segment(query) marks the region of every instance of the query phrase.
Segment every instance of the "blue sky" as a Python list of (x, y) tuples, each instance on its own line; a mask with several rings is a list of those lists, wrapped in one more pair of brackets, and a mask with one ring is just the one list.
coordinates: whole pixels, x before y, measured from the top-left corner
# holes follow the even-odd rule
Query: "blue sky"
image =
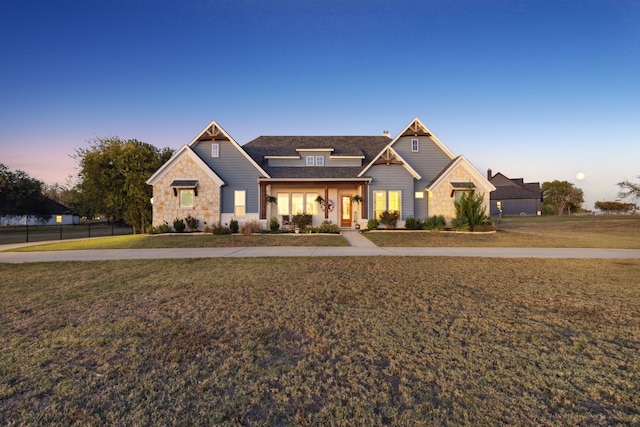
[[(633, 0), (570, 1), (464, 0), (383, 1), (379, 0), (236, 0), (18, 1), (0, 1), (0, 162), (49, 183), (62, 183), (78, 170), (71, 155), (93, 138), (111, 136), (134, 138), (160, 147), (180, 148), (214, 119), (241, 145), (260, 135), (376, 135), (387, 129), (394, 136), (415, 117), (419, 117), (453, 153), (466, 156), (482, 173), (488, 169), (528, 181), (568, 180), (584, 190), (587, 209), (597, 200), (614, 200), (621, 180), (640, 176), (640, 2)], [(579, 171), (587, 176), (580, 181), (575, 177)]]

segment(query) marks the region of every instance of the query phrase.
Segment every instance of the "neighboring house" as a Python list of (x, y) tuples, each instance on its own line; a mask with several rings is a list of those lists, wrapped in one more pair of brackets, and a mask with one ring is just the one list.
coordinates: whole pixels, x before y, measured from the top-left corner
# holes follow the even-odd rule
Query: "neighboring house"
[(37, 202), (45, 205), (46, 209), (45, 209), (49, 216), (42, 218), (32, 215), (22, 215), (0, 216), (0, 224), (6, 226), (33, 225), (70, 225), (79, 224), (79, 216), (75, 214), (67, 207), (47, 197), (37, 198)]
[[(214, 121), (188, 144), (184, 146), (146, 182), (153, 187), (153, 225), (157, 226), (190, 215), (200, 220), (201, 227), (219, 222), (224, 224), (235, 218), (241, 223), (250, 220), (260, 220), (265, 226), (270, 217), (281, 219), (300, 213), (311, 215), (314, 226), (326, 219), (345, 228), (378, 216), (385, 210), (396, 211), (400, 214), (399, 227), (410, 216), (423, 219), (433, 215), (443, 215), (447, 218), (455, 217), (454, 201), (471, 188), (485, 195), (485, 207), (489, 209), (489, 193), (496, 188), (463, 156), (456, 156), (434, 136), (417, 117), (393, 139), (386, 133), (381, 136), (262, 136), (241, 146)], [(269, 204), (270, 197), (278, 201)]]
[[(497, 188), (490, 194), (491, 204), (491, 215), (497, 215), (502, 209), (502, 215), (541, 215), (541, 209), (542, 195), (540, 183), (536, 182), (528, 183), (524, 183), (523, 178), (511, 179), (500, 173), (493, 175), (490, 168), (487, 173), (488, 180)], [(500, 203), (500, 208), (497, 204)]]

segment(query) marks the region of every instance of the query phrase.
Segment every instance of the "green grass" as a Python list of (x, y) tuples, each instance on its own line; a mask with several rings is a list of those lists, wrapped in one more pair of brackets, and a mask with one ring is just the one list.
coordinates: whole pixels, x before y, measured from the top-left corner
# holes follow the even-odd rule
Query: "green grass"
[(319, 234), (294, 234), (230, 235), (188, 234), (180, 235), (174, 234), (165, 234), (161, 235), (136, 235), (107, 237), (96, 239), (65, 241), (18, 248), (13, 250), (22, 252), (37, 251), (76, 250), (93, 249), (137, 249), (160, 248), (198, 248), (221, 247), (247, 247), (270, 246), (348, 246), (348, 242), (341, 235)]
[(382, 231), (368, 232), (364, 235), (380, 247), (453, 247), (457, 246), (474, 247), (482, 246), (493, 247), (544, 247), (567, 248), (599, 248), (640, 249), (640, 216), (586, 216), (582, 217), (572, 216), (542, 216), (540, 217), (506, 217), (497, 227), (497, 231), (492, 234), (467, 234), (451, 232), (403, 231), (392, 232)]
[(211, 259), (0, 265), (0, 419), (6, 425), (475, 425), (640, 425), (640, 395), (637, 391), (640, 374), (640, 260), (482, 259), (377, 257), (373, 258)]

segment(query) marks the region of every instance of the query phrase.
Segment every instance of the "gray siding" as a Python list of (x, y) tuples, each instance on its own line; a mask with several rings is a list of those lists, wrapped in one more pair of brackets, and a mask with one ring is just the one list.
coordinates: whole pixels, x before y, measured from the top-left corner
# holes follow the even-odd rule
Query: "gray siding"
[(367, 205), (369, 218), (373, 218), (374, 207), (373, 204), (373, 191), (401, 191), (401, 220), (405, 220), (408, 216), (414, 216), (414, 177), (401, 165), (374, 165), (369, 170), (367, 174), (372, 180), (369, 186), (367, 198), (370, 202)]
[[(423, 199), (414, 199), (415, 192), (423, 192), (427, 185), (449, 165), (452, 159), (430, 138), (425, 136), (418, 137), (402, 137), (397, 140), (392, 148), (421, 176), (421, 180), (415, 180), (411, 195), (414, 205), (413, 217), (423, 219), (428, 216), (428, 201), (426, 192)], [(419, 139), (419, 149), (416, 153), (412, 151), (412, 139)]]
[[(504, 216), (523, 215), (521, 214), (530, 215), (537, 215), (541, 210), (541, 203), (539, 199), (513, 199), (509, 200), (501, 200), (502, 210), (502, 215)], [(491, 214), (496, 215), (499, 213), (496, 200), (491, 200)]]
[(234, 190), (246, 190), (246, 213), (259, 213), (259, 186), (257, 180), (261, 175), (252, 163), (229, 141), (215, 141), (220, 144), (219, 158), (211, 158), (212, 141), (203, 141), (192, 147), (194, 151), (225, 183), (221, 190), (221, 202), (220, 213), (234, 213)]

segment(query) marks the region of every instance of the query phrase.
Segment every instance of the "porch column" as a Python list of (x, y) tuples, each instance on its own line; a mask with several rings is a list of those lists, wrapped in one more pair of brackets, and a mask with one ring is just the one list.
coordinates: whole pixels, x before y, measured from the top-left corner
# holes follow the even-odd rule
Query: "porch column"
[(266, 219), (266, 194), (267, 184), (261, 181), (260, 186), (260, 198), (259, 203), (260, 209), (259, 218), (262, 219)]
[(325, 220), (328, 220), (329, 216), (328, 202), (329, 200), (329, 189), (327, 184), (325, 184), (324, 191), (324, 195), (325, 205), (324, 214)]
[(360, 184), (360, 194), (362, 198), (361, 209), (361, 218), (364, 219), (368, 219), (367, 198), (367, 188), (365, 183), (361, 183), (363, 184)]

